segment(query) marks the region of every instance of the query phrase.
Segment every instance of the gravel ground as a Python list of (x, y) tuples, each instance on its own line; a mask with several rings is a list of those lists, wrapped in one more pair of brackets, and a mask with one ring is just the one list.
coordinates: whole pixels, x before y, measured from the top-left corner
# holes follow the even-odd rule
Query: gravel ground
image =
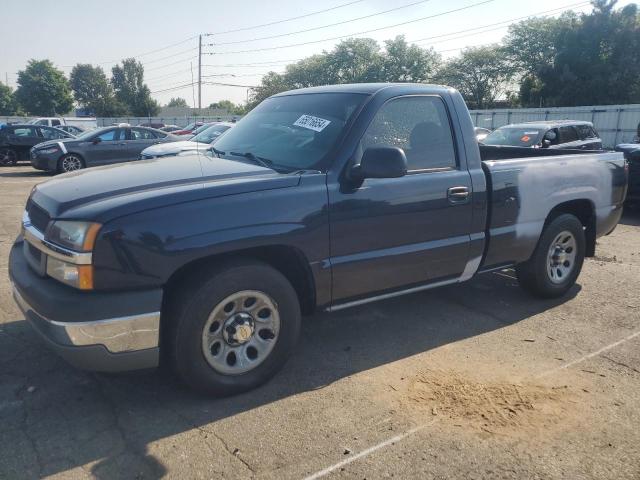
[(464, 284), (367, 305), (331, 315), (322, 313), (305, 319), (300, 347), (282, 372), (267, 385), (247, 394), (221, 400), (204, 398), (185, 389), (170, 373), (155, 371), (118, 375), (91, 374), (73, 369), (42, 346), (12, 301), (6, 272), (9, 248), (18, 232), (22, 209), (32, 185), (50, 178), (24, 166), (0, 169), (0, 401), (0, 478), (309, 478), (565, 478), (640, 479), (640, 213), (628, 212), (614, 234), (599, 240), (596, 258), (587, 260), (577, 286), (561, 301), (535, 301), (520, 290), (510, 271), (487, 275)]

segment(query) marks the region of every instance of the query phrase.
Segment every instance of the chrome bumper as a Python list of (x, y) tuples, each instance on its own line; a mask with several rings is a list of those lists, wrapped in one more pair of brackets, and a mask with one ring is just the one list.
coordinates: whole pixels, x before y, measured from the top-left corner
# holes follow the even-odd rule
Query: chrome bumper
[(49, 319), (41, 315), (32, 308), (20, 294), (17, 289), (13, 286), (13, 295), (17, 304), (24, 314), (26, 319), (33, 323), (40, 333), (56, 344), (63, 346), (76, 347), (99, 345), (103, 346), (111, 353), (115, 354), (150, 349), (157, 349), (159, 345), (160, 312), (153, 312), (139, 315), (84, 322), (62, 322)]

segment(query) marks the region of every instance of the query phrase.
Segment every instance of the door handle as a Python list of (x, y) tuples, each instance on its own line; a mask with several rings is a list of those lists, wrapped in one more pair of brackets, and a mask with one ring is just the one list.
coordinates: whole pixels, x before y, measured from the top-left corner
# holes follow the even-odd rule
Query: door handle
[(468, 201), (470, 194), (469, 188), (465, 186), (458, 186), (454, 187), (450, 187), (447, 191), (447, 196), (450, 203), (465, 203)]

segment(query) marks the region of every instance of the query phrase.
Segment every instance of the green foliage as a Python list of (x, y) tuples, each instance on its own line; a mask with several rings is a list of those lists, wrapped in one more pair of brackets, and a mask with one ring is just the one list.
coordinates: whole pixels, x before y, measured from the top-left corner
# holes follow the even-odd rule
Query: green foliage
[(169, 101), (166, 106), (169, 107), (183, 107), (188, 108), (188, 106), (187, 101), (183, 98), (179, 97), (175, 98), (172, 97)]
[(18, 106), (12, 90), (9, 86), (0, 83), (0, 115), (5, 115), (9, 116), (18, 114)]
[(112, 68), (112, 77), (111, 81), (115, 94), (116, 99), (123, 105), (127, 107), (131, 115), (140, 117), (157, 115), (160, 109), (159, 105), (155, 100), (151, 98), (149, 88), (144, 82), (144, 68), (141, 62), (136, 61), (134, 58), (123, 59), (121, 66), (117, 65)]
[(94, 67), (89, 64), (77, 64), (72, 70), (70, 77), (70, 82), (76, 101), (81, 105), (93, 111), (96, 116), (103, 117), (126, 115), (128, 111), (127, 107), (118, 101), (115, 96), (113, 88), (109, 82), (103, 69), (98, 66)]
[(216, 109), (225, 110), (228, 114), (235, 115), (242, 115), (246, 113), (246, 107), (243, 105), (236, 104), (228, 100), (223, 100), (210, 104), (209, 107), (211, 109)]
[(68, 82), (63, 72), (55, 68), (50, 60), (32, 60), (28, 62), (26, 69), (18, 73), (18, 87), (15, 93), (15, 97), (19, 104), (28, 114), (40, 116), (52, 116), (66, 114), (73, 108), (73, 99)]
[(520, 87), (520, 103), (524, 106), (575, 106), (579, 105), (636, 103), (640, 102), (640, 19), (637, 6), (632, 4), (616, 10), (616, 0), (594, 0), (592, 13), (582, 15), (566, 14), (558, 19), (530, 19), (511, 27), (507, 37), (505, 49), (522, 75)]
[(470, 108), (479, 109), (492, 108), (497, 98), (508, 97), (510, 82), (514, 76), (515, 70), (512, 64), (507, 58), (503, 49), (497, 45), (484, 46), (464, 49), (459, 56), (447, 62), (438, 74), (439, 83), (451, 86), (459, 90)]
[(441, 61), (440, 57), (431, 49), (427, 50), (407, 43), (403, 36), (385, 42), (385, 48), (381, 49), (376, 40), (365, 38), (349, 39), (341, 42), (331, 51), (311, 56), (296, 63), (287, 66), (284, 74), (270, 72), (262, 78), (261, 85), (253, 89), (249, 106), (253, 107), (269, 96), (287, 90), (329, 84), (374, 82), (423, 82), (432, 79)]

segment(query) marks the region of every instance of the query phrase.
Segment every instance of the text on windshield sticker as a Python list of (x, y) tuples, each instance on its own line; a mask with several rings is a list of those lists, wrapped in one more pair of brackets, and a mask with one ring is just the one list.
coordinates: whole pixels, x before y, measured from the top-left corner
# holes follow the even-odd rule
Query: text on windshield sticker
[(309, 115), (302, 115), (295, 121), (293, 125), (312, 130), (318, 132), (320, 132), (330, 124), (331, 122), (328, 120), (313, 116)]

